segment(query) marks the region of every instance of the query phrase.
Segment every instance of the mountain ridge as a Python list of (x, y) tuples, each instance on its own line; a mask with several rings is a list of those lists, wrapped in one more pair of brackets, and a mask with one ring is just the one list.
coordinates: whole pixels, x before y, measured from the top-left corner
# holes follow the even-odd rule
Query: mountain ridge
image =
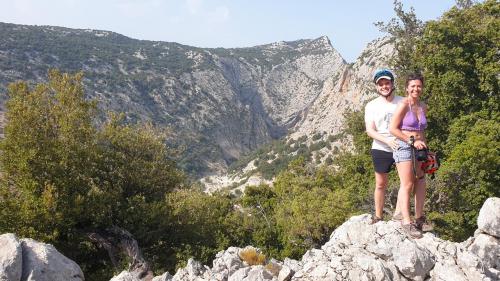
[[(98, 100), (103, 110), (119, 111), (124, 112), (128, 122), (151, 122), (159, 126), (171, 127), (173, 132), (170, 144), (176, 148), (184, 148), (178, 163), (185, 171), (197, 178), (208, 175), (225, 173), (229, 165), (244, 155), (269, 142), (300, 131), (302, 135), (311, 133), (305, 120), (321, 93), (336, 91), (337, 83), (351, 67), (333, 47), (328, 37), (324, 36), (314, 39), (304, 39), (287, 42), (282, 41), (251, 47), (226, 49), (220, 48), (198, 48), (177, 43), (134, 39), (109, 31), (43, 26), (31, 26), (0, 23), (0, 64), (0, 108), (4, 108), (7, 84), (19, 80), (27, 80), (36, 83), (45, 82), (48, 69), (57, 68), (64, 72), (85, 71), (84, 84), (87, 96)], [(344, 102), (333, 105), (344, 107), (360, 107)]]

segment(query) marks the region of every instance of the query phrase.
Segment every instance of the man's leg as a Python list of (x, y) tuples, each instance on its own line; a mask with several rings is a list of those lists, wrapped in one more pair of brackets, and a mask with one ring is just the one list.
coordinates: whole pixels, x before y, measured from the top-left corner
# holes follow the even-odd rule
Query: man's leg
[(383, 173), (375, 172), (375, 189), (374, 194), (375, 212), (375, 216), (379, 218), (383, 218), (383, 211), (385, 196), (385, 191), (387, 186), (388, 180), (388, 175), (387, 173)]

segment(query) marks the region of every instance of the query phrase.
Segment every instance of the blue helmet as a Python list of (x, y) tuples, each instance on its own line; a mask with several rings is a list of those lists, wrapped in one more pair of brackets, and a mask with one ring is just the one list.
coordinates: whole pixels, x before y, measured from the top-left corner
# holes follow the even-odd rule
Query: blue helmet
[(393, 84), (394, 80), (394, 76), (392, 72), (390, 70), (386, 69), (380, 69), (376, 71), (375, 71), (373, 79), (374, 83), (376, 83), (381, 79), (387, 79), (391, 81)]

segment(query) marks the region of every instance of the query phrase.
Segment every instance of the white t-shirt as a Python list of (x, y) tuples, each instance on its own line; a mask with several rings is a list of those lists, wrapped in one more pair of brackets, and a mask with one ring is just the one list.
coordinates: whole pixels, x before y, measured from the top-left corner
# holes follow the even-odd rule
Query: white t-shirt
[[(387, 102), (384, 97), (378, 97), (368, 103), (365, 108), (365, 124), (373, 121), (376, 129), (379, 134), (385, 137), (394, 139), (395, 137), (390, 134), (389, 129), (389, 125), (393, 114), (397, 107), (397, 104), (405, 98), (398, 96), (394, 96), (391, 102)], [(383, 151), (392, 152), (392, 148), (383, 142), (374, 139), (372, 145), (372, 149), (382, 150)]]

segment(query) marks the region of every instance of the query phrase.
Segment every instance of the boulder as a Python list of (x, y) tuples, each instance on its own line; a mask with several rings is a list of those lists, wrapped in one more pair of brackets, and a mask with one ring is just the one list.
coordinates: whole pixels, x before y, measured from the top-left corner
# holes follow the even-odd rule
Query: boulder
[(278, 277), (278, 281), (287, 281), (291, 280), (292, 275), (293, 277), (294, 272), (292, 269), (287, 266), (283, 266), (279, 273)]
[(436, 263), (436, 264), (430, 275), (431, 275), (431, 280), (434, 281), (465, 281), (469, 280), (462, 270), (456, 265), (454, 264), (450, 264)]
[(248, 272), (245, 278), (241, 279), (231, 279), (236, 281), (238, 280), (245, 281), (256, 281), (273, 280), (273, 275), (265, 269), (265, 267), (261, 265), (257, 265), (255, 266), (251, 266), (251, 268)]
[(190, 258), (188, 261), (187, 266), (184, 268), (179, 269), (174, 276), (172, 280), (175, 281), (200, 280), (204, 280), (203, 279), (202, 277), (207, 270), (200, 262), (194, 260), (194, 259)]
[(479, 213), (478, 220), (477, 218), (478, 229), (485, 233), (495, 237), (500, 238), (500, 198), (496, 197), (492, 197), (487, 199), (483, 205)]
[(236, 247), (229, 247), (226, 251), (222, 251), (217, 254), (215, 260), (213, 261), (213, 265), (212, 270), (214, 274), (217, 274), (222, 276), (226, 276), (226, 278), (242, 267), (243, 267), (243, 263), (238, 255), (240, 249)]
[(414, 242), (415, 241), (406, 240), (399, 245), (397, 250), (394, 253), (394, 263), (401, 273), (406, 277), (412, 280), (424, 280), (434, 266), (435, 261), (433, 256), (430, 251), (425, 248), (421, 247)]
[(22, 275), (21, 280), (32, 281), (84, 281), (84, 276), (80, 268), (77, 264), (60, 253), (51, 245), (43, 243), (30, 239), (22, 239), (21, 242), (23, 250)]
[(228, 281), (237, 281), (244, 280), (247, 276), (251, 269), (250, 267), (245, 267), (237, 270), (237, 271), (230, 275), (230, 276), (228, 279)]
[(22, 273), (22, 250), (20, 242), (14, 234), (9, 233), (7, 234), (0, 235), (0, 281), (20, 280)]
[(480, 234), (475, 238), (473, 243), (469, 246), (468, 250), (472, 253), (478, 256), (486, 268), (493, 268), (500, 269), (500, 242), (498, 238), (485, 234)]

